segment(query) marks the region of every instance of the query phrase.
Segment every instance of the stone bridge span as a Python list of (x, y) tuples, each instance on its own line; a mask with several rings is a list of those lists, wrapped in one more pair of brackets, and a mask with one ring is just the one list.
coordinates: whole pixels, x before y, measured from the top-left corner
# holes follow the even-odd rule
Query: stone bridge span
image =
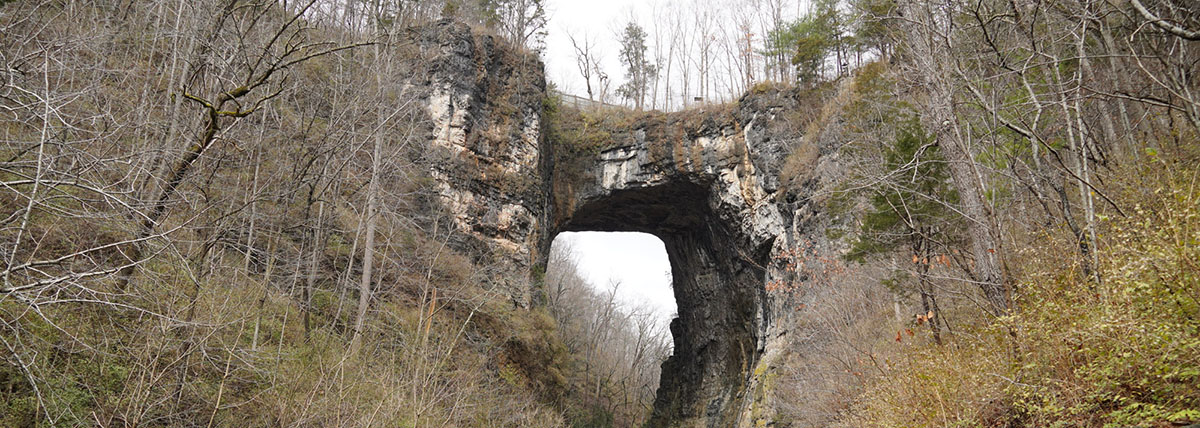
[(771, 354), (777, 321), (765, 284), (779, 275), (770, 262), (796, 233), (795, 203), (784, 203), (778, 178), (786, 148), (795, 143), (785, 137), (786, 112), (796, 109), (797, 99), (776, 92), (745, 97), (736, 104), (703, 111), (636, 114), (604, 129), (603, 138), (582, 150), (567, 132), (550, 132), (562, 122), (547, 123), (546, 87), (536, 57), (514, 62), (501, 43), (448, 21), (412, 34), (431, 69), (412, 85), (424, 90), (420, 96), (429, 116), (427, 160), (438, 200), (464, 238), (456, 244), (496, 270), (491, 280), (521, 306), (537, 305), (539, 292), (529, 277), (535, 266), (544, 264), (552, 237), (563, 231), (634, 231), (654, 234), (665, 243), (671, 265), (679, 317), (670, 324), (676, 349), (664, 366), (651, 426), (752, 426), (755, 390), (765, 355)]
[[(754, 123), (744, 123), (731, 116), (708, 117), (690, 124), (683, 117), (692, 112), (675, 115), (651, 115), (627, 129), (612, 131), (613, 140), (583, 165), (586, 170), (567, 186), (559, 182), (555, 189), (574, 188), (572, 192), (553, 192), (552, 234), (562, 231), (633, 231), (653, 234), (664, 242), (670, 263), (679, 316), (670, 324), (675, 345), (673, 354), (664, 366), (651, 426), (736, 426), (751, 373), (764, 351), (771, 315), (764, 285), (773, 244), (785, 231), (783, 218), (770, 193), (760, 183), (770, 181), (755, 164), (746, 134), (753, 132)], [(573, 178), (553, 176), (551, 180), (568, 180)]]

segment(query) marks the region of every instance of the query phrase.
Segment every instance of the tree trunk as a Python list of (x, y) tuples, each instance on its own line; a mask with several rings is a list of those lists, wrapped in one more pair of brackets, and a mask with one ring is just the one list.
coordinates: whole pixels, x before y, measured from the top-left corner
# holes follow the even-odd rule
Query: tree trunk
[(955, 88), (950, 79), (953, 74), (951, 66), (945, 63), (951, 56), (948, 12), (937, 9), (933, 4), (906, 1), (906, 16), (915, 21), (912, 31), (905, 32), (905, 36), (912, 49), (917, 73), (927, 93), (926, 103), (922, 108), (922, 122), (932, 133), (945, 156), (953, 184), (960, 196), (963, 214), (967, 219), (967, 232), (972, 245), (975, 278), (983, 292), (989, 312), (996, 316), (1002, 316), (1009, 311), (1009, 296), (999, 257), (999, 230), (985, 198), (986, 190), (982, 175), (975, 164), (971, 147), (957, 121), (955, 110)]
[[(1107, 50), (1107, 60), (1110, 68), (1109, 73), (1115, 89), (1119, 93), (1127, 92), (1123, 69), (1119, 64), (1117, 58), (1121, 54), (1118, 50), (1110, 30), (1102, 20), (1098, 20), (1098, 26), (1104, 44)], [(1125, 99), (1117, 99), (1109, 102), (1114, 102), (1118, 109), (1118, 115), (1121, 120), (1122, 130), (1129, 155), (1136, 158), (1138, 154), (1133, 135), (1133, 131)]]
[(312, 294), (315, 285), (319, 264), (319, 257), (322, 253), (324, 249), (324, 244), (322, 241), (322, 231), (324, 207), (323, 200), (318, 203), (318, 211), (315, 225), (313, 227), (313, 241), (305, 285), (303, 292), (303, 299), (304, 317), (303, 324), (305, 337), (307, 338), (311, 330)]
[[(918, 276), (918, 286), (921, 297), (922, 308), (925, 314), (933, 314), (938, 317), (940, 317), (929, 276), (929, 271), (930, 267), (933, 263), (933, 255), (929, 247), (930, 243), (926, 241), (922, 238), (918, 237), (919, 242), (916, 245), (913, 253), (919, 261), (916, 267)], [(940, 346), (942, 342), (940, 334), (940, 327), (931, 317), (927, 321), (936, 344)], [(923, 236), (925, 232), (918, 232)]]
[[(375, 241), (375, 234), (378, 218), (378, 199), (383, 139), (382, 132), (384, 119), (383, 112), (377, 110), (377, 124), (374, 134), (374, 144), (371, 165), (371, 178), (368, 186), (367, 207), (364, 217), (366, 224), (363, 258), (363, 269), (359, 289), (360, 295), (351, 344), (351, 348), (357, 350), (360, 345), (362, 332), (372, 291), (371, 287)], [(376, 61), (380, 58), (379, 46), (377, 43), (374, 47)], [(382, 72), (376, 75), (381, 85)]]

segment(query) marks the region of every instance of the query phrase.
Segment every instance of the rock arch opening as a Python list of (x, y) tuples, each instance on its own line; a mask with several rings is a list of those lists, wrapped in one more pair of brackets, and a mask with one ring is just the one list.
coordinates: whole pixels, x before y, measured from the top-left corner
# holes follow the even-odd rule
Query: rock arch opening
[[(612, 294), (614, 304), (626, 315), (642, 323), (652, 322), (656, 334), (661, 332), (669, 345), (668, 322), (676, 316), (675, 298), (671, 286), (670, 266), (663, 242), (653, 235), (639, 232), (588, 232), (562, 232), (553, 238), (547, 270), (546, 284), (548, 288), (560, 288), (585, 286), (595, 295)], [(572, 280), (581, 284), (562, 284)]]
[(693, 426), (703, 421), (708, 426), (733, 426), (739, 412), (731, 407), (742, 401), (750, 373), (761, 353), (767, 305), (763, 286), (768, 245), (745, 249), (735, 229), (712, 209), (711, 187), (687, 181), (674, 181), (643, 187), (617, 189), (585, 200), (558, 222), (558, 231), (631, 231), (651, 234), (663, 241), (670, 263), (673, 290), (677, 306), (677, 317), (669, 323), (674, 345), (673, 351), (663, 366), (650, 426)]

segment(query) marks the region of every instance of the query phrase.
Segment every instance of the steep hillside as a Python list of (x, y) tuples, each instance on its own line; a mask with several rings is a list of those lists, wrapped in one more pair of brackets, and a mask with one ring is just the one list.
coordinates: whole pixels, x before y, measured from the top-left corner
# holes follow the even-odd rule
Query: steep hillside
[[(680, 112), (638, 111), (600, 103), (563, 106), (526, 37), (542, 3), (486, 1), (349, 2), (252, 0), (0, 2), (0, 426), (691, 427), (1169, 427), (1200, 423), (1200, 85), (1200, 15), (1173, 2), (819, 1), (792, 24), (776, 20), (768, 52), (755, 52), (751, 32), (728, 53), (729, 87), (748, 91), (725, 105), (696, 101)], [(669, 328), (674, 347), (587, 286), (550, 244), (558, 232), (591, 230), (655, 233), (666, 245), (679, 312)], [(655, 65), (635, 57), (624, 92), (632, 105), (658, 105)], [(645, 35), (635, 23), (624, 32), (646, 52)], [(714, 62), (705, 56), (701, 84), (709, 92)], [(664, 80), (666, 106), (677, 96)]]
[[(188, 2), (180, 9), (164, 3), (132, 8), (118, 2), (10, 3), (2, 6), (3, 144), (2, 148), (4, 280), (0, 301), (0, 333), (5, 349), (0, 377), (0, 426), (561, 426), (560, 399), (568, 356), (556, 337), (554, 321), (514, 289), (528, 290), (529, 263), (507, 265), (457, 227), (455, 210), (443, 208), (436, 184), (445, 175), (464, 180), (463, 171), (488, 184), (527, 179), (528, 171), (496, 171), (472, 164), (456, 171), (446, 155), (431, 137), (447, 127), (430, 121), (430, 103), (458, 86), (484, 92), (465, 132), (474, 152), (537, 144), (536, 121), (542, 101), (540, 62), (492, 36), (447, 22), (377, 34), (350, 33), (322, 21), (295, 17), (300, 11), (269, 2)], [(537, 199), (536, 180), (521, 195)], [(534, 130), (520, 127), (532, 117)]]

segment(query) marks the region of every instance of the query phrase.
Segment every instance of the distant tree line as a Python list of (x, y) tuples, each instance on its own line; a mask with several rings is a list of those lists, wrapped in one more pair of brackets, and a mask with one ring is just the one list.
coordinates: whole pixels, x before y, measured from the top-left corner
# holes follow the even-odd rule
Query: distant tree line
[(651, 414), (658, 386), (662, 364), (670, 354), (672, 340), (665, 321), (661, 319), (648, 307), (628, 307), (616, 299), (620, 284), (590, 284), (578, 271), (576, 254), (567, 239), (558, 239), (554, 245), (544, 279), (549, 309), (557, 322), (564, 343), (575, 358), (573, 380), (578, 386), (574, 389), (589, 411), (580, 420), (587, 421), (584, 426), (642, 426)]
[(866, 61), (889, 56), (893, 51), (887, 23), (896, 3), (892, 0), (815, 1), (761, 0), (749, 2), (723, 2), (708, 0), (678, 2), (650, 2), (654, 22), (637, 22), (632, 17), (612, 37), (621, 46), (617, 55), (622, 65), (625, 81), (611, 94), (606, 83), (610, 78), (600, 67), (599, 57), (612, 54), (598, 50), (595, 34), (567, 34), (575, 46), (575, 59), (589, 99), (613, 103), (619, 97), (637, 109), (675, 110), (698, 104), (734, 100), (760, 82), (779, 82), (810, 87), (843, 76)]

